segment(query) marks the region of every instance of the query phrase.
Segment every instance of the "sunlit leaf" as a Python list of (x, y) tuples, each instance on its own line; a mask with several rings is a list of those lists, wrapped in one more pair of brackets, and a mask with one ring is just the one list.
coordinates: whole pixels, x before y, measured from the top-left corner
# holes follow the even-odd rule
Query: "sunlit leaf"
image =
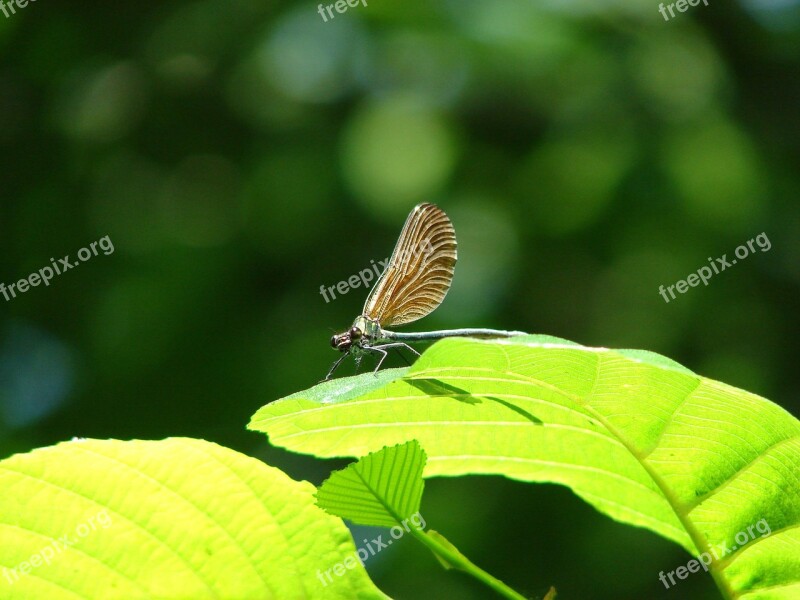
[[(716, 584), (730, 596), (771, 599), (797, 597), (800, 587), (800, 422), (780, 407), (756, 395), (695, 374), (665, 358), (645, 352), (589, 348), (532, 336), (507, 340), (446, 339), (432, 346), (404, 375), (358, 397), (334, 404), (313, 401), (314, 390), (263, 407), (253, 418), (249, 428), (267, 433), (273, 444), (323, 457), (355, 456), (410, 439), (418, 439), (428, 457), (424, 476), (497, 474), (525, 481), (564, 484), (602, 512), (621, 522), (647, 528), (678, 543), (695, 556), (706, 552)], [(372, 374), (339, 380), (325, 391), (328, 397), (336, 396), (335, 385), (347, 390)]]
[(326, 514), (314, 504), (313, 485), (294, 481), (278, 470), (226, 448), (202, 440), (170, 439), (159, 442), (79, 440), (11, 457), (0, 463), (0, 550), (0, 597), (18, 600), (146, 600), (217, 599), (231, 600), (307, 598), (344, 599), (380, 599), (386, 597), (374, 587), (360, 564), (325, 582), (316, 575), (354, 554), (354, 542), (341, 520)]

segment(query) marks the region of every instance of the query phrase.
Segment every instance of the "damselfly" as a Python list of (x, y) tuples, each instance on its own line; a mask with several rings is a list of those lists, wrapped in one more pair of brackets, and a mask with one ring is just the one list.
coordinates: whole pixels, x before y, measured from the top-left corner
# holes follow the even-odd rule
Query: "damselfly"
[(455, 232), (450, 220), (440, 208), (432, 204), (424, 203), (415, 207), (408, 216), (390, 260), (368, 297), (361, 314), (349, 329), (330, 338), (332, 347), (344, 353), (332, 366), (325, 379), (329, 379), (337, 368), (348, 355), (353, 354), (358, 362), (366, 352), (381, 354), (374, 371), (379, 369), (390, 349), (404, 347), (419, 355), (407, 342), (432, 341), (448, 337), (473, 337), (488, 338), (524, 335), (524, 332), (476, 328), (455, 329), (413, 333), (402, 333), (386, 330), (384, 326), (401, 325), (415, 321), (429, 314), (440, 305), (450, 287), (457, 258), (457, 248)]

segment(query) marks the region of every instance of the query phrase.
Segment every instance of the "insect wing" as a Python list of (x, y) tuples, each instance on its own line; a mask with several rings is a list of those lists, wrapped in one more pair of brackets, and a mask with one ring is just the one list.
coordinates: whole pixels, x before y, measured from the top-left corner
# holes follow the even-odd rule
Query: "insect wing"
[(451, 285), (457, 256), (455, 231), (449, 218), (438, 206), (424, 202), (413, 209), (406, 221), (387, 267), (367, 298), (362, 314), (377, 321), (383, 326), (399, 325), (415, 321), (429, 314), (440, 305)]

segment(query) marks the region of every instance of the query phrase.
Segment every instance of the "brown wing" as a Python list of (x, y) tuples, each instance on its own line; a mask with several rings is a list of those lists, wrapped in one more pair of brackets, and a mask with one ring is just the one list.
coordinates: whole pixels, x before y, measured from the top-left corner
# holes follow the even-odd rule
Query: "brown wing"
[(434, 204), (424, 203), (415, 207), (408, 216), (388, 265), (366, 300), (362, 314), (378, 321), (383, 326), (398, 325), (415, 321), (427, 315), (440, 305), (450, 287), (457, 258), (455, 231), (447, 215)]

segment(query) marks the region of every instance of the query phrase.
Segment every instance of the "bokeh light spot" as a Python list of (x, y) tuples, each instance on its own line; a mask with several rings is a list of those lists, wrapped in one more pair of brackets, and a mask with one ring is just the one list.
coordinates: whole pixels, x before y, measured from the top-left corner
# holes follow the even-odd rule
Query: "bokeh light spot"
[(718, 100), (715, 96), (724, 78), (723, 67), (719, 57), (708, 42), (695, 35), (670, 33), (670, 35), (645, 35), (640, 44), (632, 48), (628, 60), (634, 81), (639, 87), (649, 109), (660, 117), (670, 121), (680, 121), (703, 113)]
[(270, 35), (256, 51), (256, 59), (265, 76), (272, 82), (275, 87), (288, 97), (301, 102), (318, 103), (329, 102), (341, 96), (352, 84), (352, 56), (361, 39), (357, 18), (340, 19), (333, 23), (324, 23), (317, 13), (305, 5), (301, 9), (295, 10), (278, 21)]
[(29, 425), (50, 414), (63, 403), (71, 390), (74, 377), (72, 355), (69, 348), (46, 332), (19, 322), (12, 322), (8, 327), (7, 335), (0, 349), (0, 407), (5, 424), (14, 428)]
[(402, 92), (412, 93), (437, 106), (445, 106), (451, 104), (462, 94), (468, 78), (469, 66), (463, 47), (456, 39), (437, 34), (404, 31), (390, 35), (380, 43), (376, 42), (369, 53), (365, 52), (356, 56), (356, 74), (360, 82), (375, 94)]
[(413, 204), (436, 194), (445, 184), (455, 164), (456, 147), (450, 127), (433, 109), (409, 97), (392, 96), (368, 105), (359, 110), (350, 121), (344, 134), (342, 158), (345, 179), (356, 196), (373, 212), (393, 218), (406, 212)]
[(600, 216), (611, 202), (620, 182), (631, 166), (633, 148), (629, 137), (621, 131), (612, 136), (595, 134), (579, 138), (563, 137), (538, 147), (520, 169), (516, 175), (517, 191), (520, 197), (529, 204), (538, 226), (555, 235), (566, 234), (589, 226)]
[(119, 139), (124, 136), (135, 127), (144, 112), (149, 92), (146, 79), (138, 67), (130, 62), (123, 62), (105, 68), (93, 69), (76, 74), (70, 78), (55, 106), (55, 120), (58, 127), (69, 136), (86, 142), (107, 142)]
[(762, 199), (765, 192), (755, 150), (746, 135), (732, 124), (719, 118), (700, 123), (679, 131), (674, 130), (667, 138), (664, 149), (664, 166), (680, 193), (686, 212), (695, 220), (709, 227), (729, 232), (736, 231), (746, 234), (753, 233), (754, 221), (759, 217), (762, 207)]

